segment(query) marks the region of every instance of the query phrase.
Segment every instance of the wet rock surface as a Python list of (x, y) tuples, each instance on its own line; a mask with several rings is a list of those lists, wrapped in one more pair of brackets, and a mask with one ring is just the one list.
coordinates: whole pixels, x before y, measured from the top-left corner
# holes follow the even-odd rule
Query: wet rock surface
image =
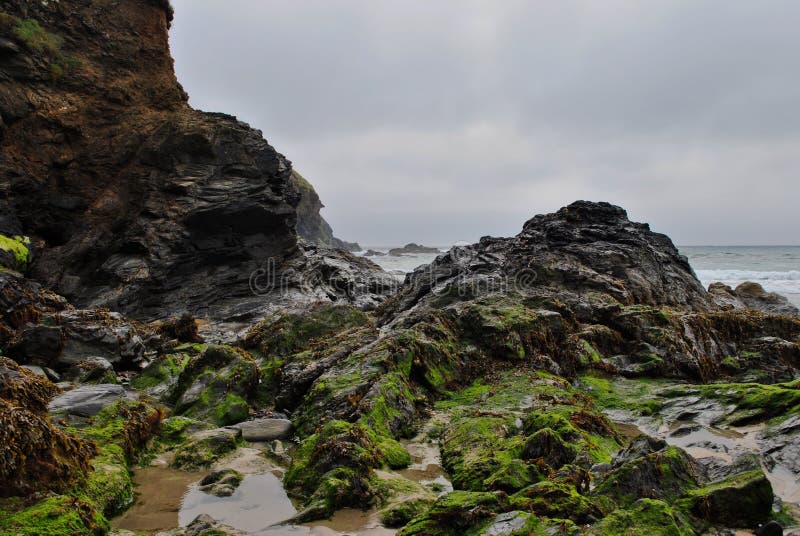
[[(0, 276), (0, 350), (0, 397), (0, 437), (6, 447), (0, 460), (0, 532), (12, 534), (104, 534), (111, 518), (135, 501), (131, 477), (134, 464), (154, 457), (170, 471), (215, 471), (199, 484), (222, 500), (279, 498), (294, 526), (366, 508), (371, 529), (397, 528), (400, 535), (647, 534), (687, 535), (738, 529), (768, 531), (793, 524), (792, 509), (799, 502), (800, 320), (785, 301), (753, 284), (705, 290), (670, 240), (611, 204), (578, 201), (552, 214), (535, 216), (512, 238), (483, 237), (477, 244), (455, 248), (408, 275), (402, 286), (366, 258), (352, 256), (319, 216), (320, 199), (260, 133), (233, 117), (191, 110), (173, 72), (166, 39), (171, 13), (168, 2), (25, 2), (2, 5), (0, 49), (0, 230), (3, 240)], [(166, 535), (238, 533), (203, 515)], [(34, 46), (19, 29), (25, 27), (50, 46)], [(411, 243), (397, 253), (434, 250)], [(47, 380), (59, 374), (66, 392)], [(289, 527), (258, 527), (266, 534)]]
[(291, 421), (287, 419), (262, 418), (235, 424), (233, 427), (241, 430), (243, 439), (253, 442), (270, 441), (277, 439), (285, 439), (290, 437), (293, 429)]
[(122, 386), (114, 384), (100, 384), (96, 385), (84, 385), (68, 391), (54, 398), (47, 407), (52, 414), (65, 414), (83, 417), (93, 417), (106, 407), (126, 397), (126, 392)]

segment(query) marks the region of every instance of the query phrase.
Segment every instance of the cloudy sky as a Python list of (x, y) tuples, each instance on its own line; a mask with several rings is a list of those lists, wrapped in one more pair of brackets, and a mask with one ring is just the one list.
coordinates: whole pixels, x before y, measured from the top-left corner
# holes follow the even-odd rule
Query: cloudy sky
[(339, 237), (375, 245), (417, 242), (445, 245), (486, 235), (511, 236), (534, 214), (552, 211), (576, 199), (607, 200), (626, 207), (630, 216), (672, 236), (677, 244), (800, 244), (800, 1), (605, 0), (505, 1), (461, 0), (172, 0), (176, 14), (170, 38), (178, 75), (196, 108), (230, 113), (258, 128), (315, 186), (326, 206), (323, 213)]

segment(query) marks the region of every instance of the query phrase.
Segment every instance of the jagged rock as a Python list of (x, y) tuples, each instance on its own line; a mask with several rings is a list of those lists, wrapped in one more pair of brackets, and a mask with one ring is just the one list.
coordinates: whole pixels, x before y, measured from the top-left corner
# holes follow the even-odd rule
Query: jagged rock
[(82, 417), (91, 417), (98, 414), (102, 409), (126, 397), (126, 392), (122, 386), (114, 384), (99, 384), (95, 385), (83, 385), (61, 394), (53, 399), (48, 406), (49, 411), (54, 414), (64, 414)]
[(575, 449), (569, 444), (563, 441), (560, 435), (550, 428), (543, 428), (532, 435), (527, 439), (523, 447), (522, 456), (526, 459), (536, 460), (540, 459), (553, 469), (559, 469), (564, 465), (572, 462), (576, 455)]
[(232, 426), (241, 430), (243, 439), (253, 442), (271, 441), (277, 439), (285, 439), (291, 436), (293, 428), (291, 421), (287, 419), (264, 418), (241, 422)]
[[(707, 381), (723, 372), (725, 359), (744, 351), (753, 351), (763, 337), (773, 337), (791, 342), (800, 336), (800, 320), (751, 310), (721, 309), (705, 291), (686, 260), (666, 236), (651, 231), (647, 225), (629, 221), (624, 210), (611, 204), (578, 201), (551, 214), (537, 216), (528, 221), (520, 234), (512, 238), (483, 238), (478, 244), (454, 248), (431, 263), (408, 274), (401, 290), (378, 310), (378, 318), (384, 332), (412, 327), (446, 315), (454, 327), (455, 339), (493, 342), (492, 355), (537, 356), (538, 366), (568, 376), (589, 359), (595, 367), (632, 376), (679, 377)], [(764, 356), (776, 377), (791, 376), (794, 366), (782, 347), (768, 349)], [(558, 344), (540, 334), (544, 323), (534, 318), (533, 312), (549, 320)], [(484, 333), (498, 333), (490, 341)]]
[(690, 510), (698, 517), (712, 523), (729, 527), (742, 528), (755, 527), (769, 520), (771, 515), (774, 498), (772, 487), (764, 472), (759, 468), (752, 471), (736, 475), (720, 482), (714, 483), (694, 491), (690, 493)]
[(85, 310), (74, 310), (64, 298), (46, 290), (36, 283), (16, 274), (0, 270), (0, 346), (9, 356), (22, 363), (51, 367), (63, 371), (91, 356), (100, 356), (119, 368), (134, 368), (143, 363), (150, 344), (151, 349), (158, 347), (159, 342), (152, 332), (144, 325), (124, 317), (118, 313), (95, 309)]
[(368, 249), (364, 254), (365, 257), (386, 256), (387, 254), (380, 251), (377, 251), (372, 249)]
[(724, 283), (716, 282), (709, 285), (708, 291), (710, 296), (718, 305), (733, 308), (749, 308), (766, 312), (790, 316), (800, 316), (800, 311), (786, 297), (776, 293), (766, 291), (758, 282), (745, 282), (740, 284), (734, 289)]
[[(160, 318), (183, 311), (220, 320), (262, 313), (284, 298), (284, 287), (262, 296), (251, 290), (251, 279), (265, 266), (281, 276), (309, 261), (308, 269), (326, 269), (307, 257), (296, 228), (303, 195), (292, 177), (291, 163), (264, 140), (261, 132), (230, 116), (193, 110), (174, 73), (168, 45), (168, 3), (126, 0), (119, 6), (72, 1), (44, 2), (28, 0), (3, 5), (8, 25), (34, 20), (51, 46), (51, 54), (27, 46), (21, 32), (10, 32), (10, 61), (3, 61), (0, 100), (3, 140), (0, 176), (13, 220), (33, 242), (42, 242), (28, 273), (82, 307), (104, 306), (139, 318)], [(374, 304), (386, 297), (362, 281), (339, 293), (326, 283), (320, 290), (306, 273), (306, 285), (292, 287), (292, 293)], [(348, 255), (333, 253), (338, 277), (381, 271)], [(311, 198), (310, 212), (317, 208)]]
[(671, 502), (697, 487), (695, 462), (687, 453), (678, 447), (667, 446), (660, 440), (640, 436), (633, 444), (619, 453), (613, 463), (614, 468), (610, 472), (606, 473), (593, 491), (592, 496), (600, 499), (609, 498), (615, 505), (626, 508), (640, 498), (663, 500)]

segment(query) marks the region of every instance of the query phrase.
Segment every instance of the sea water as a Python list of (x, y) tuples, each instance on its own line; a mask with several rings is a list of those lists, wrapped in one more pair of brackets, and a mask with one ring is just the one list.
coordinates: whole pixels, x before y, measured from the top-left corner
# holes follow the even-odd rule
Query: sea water
[[(733, 287), (745, 281), (754, 281), (759, 283), (768, 291), (782, 294), (800, 308), (800, 246), (683, 246), (678, 249), (687, 256), (698, 277), (706, 288), (713, 282), (722, 282)], [(432, 253), (397, 256), (375, 256), (370, 258), (384, 269), (400, 278), (417, 267), (429, 263), (434, 260), (438, 254)], [(371, 247), (375, 251), (387, 252), (391, 247)], [(439, 247), (442, 252), (447, 251), (450, 247)]]

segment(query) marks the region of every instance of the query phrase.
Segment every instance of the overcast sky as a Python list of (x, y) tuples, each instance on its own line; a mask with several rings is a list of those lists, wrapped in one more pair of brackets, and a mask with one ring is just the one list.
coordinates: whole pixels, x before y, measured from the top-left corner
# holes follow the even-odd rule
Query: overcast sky
[(327, 208), (322, 211), (338, 236), (364, 244), (389, 245), (413, 241), (442, 245), (487, 235), (513, 236), (533, 214), (553, 211), (576, 199), (605, 200), (624, 206), (633, 220), (646, 221), (679, 244), (800, 244), (800, 1), (602, 0), (515, 1), (451, 0), (172, 0), (176, 12), (170, 39), (178, 76), (196, 108), (231, 113), (263, 131), (266, 138), (315, 186)]

